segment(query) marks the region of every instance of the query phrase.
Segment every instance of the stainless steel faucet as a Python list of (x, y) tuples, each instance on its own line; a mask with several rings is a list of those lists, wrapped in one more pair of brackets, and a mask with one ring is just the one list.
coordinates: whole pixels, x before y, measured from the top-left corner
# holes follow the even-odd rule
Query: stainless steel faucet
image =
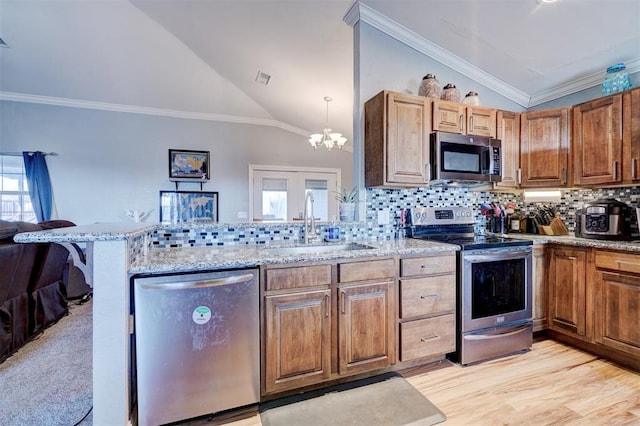
[[(316, 241), (318, 237), (315, 225), (314, 210), (313, 208), (314, 204), (314, 198), (312, 193), (313, 192), (309, 191), (305, 193), (304, 212), (303, 216), (304, 222), (304, 243), (307, 244), (310, 242)], [(309, 205), (310, 207), (310, 219), (309, 216)]]

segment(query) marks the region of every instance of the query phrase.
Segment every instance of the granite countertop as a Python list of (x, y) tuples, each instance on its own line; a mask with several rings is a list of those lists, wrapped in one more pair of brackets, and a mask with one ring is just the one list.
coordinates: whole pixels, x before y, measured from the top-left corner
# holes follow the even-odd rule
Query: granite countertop
[(33, 232), (26, 232), (15, 235), (14, 241), (19, 243), (40, 242), (68, 242), (75, 243), (80, 242), (109, 241), (124, 240), (134, 238), (137, 236), (146, 234), (153, 231), (158, 228), (158, 224), (152, 224), (117, 222), (119, 223), (98, 223), (94, 224), (60, 228)]
[(506, 237), (531, 240), (535, 244), (562, 244), (583, 247), (589, 247), (593, 248), (617, 250), (633, 252), (640, 252), (640, 240), (624, 241), (602, 240), (592, 239), (577, 237), (573, 234), (561, 236), (554, 236), (535, 234), (529, 234), (507, 233), (509, 234), (501, 234)]
[[(280, 264), (300, 262), (312, 262), (371, 257), (379, 257), (399, 255), (415, 255), (457, 251), (460, 247), (456, 245), (412, 239), (400, 240), (374, 240), (339, 242), (334, 245), (353, 243), (368, 245), (370, 249), (325, 251), (320, 253), (311, 252), (300, 254), (278, 253), (276, 249), (304, 246), (304, 244), (247, 245), (235, 245), (211, 247), (190, 247), (153, 249), (129, 267), (129, 274), (146, 274), (188, 272), (202, 270), (224, 269), (253, 267), (266, 264)], [(334, 243), (320, 243), (324, 246), (330, 246)]]

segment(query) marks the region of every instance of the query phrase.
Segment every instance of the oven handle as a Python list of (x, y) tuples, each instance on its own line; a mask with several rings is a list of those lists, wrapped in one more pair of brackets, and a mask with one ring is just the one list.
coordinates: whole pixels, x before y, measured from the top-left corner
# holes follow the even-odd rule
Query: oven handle
[(467, 251), (462, 251), (462, 257), (464, 261), (477, 262), (492, 262), (526, 257), (533, 254), (530, 246), (526, 246), (526, 249), (520, 249), (505, 251), (501, 251), (497, 249), (493, 252), (487, 253), (487, 251), (482, 251), (477, 254), (473, 253), (473, 250)]
[(481, 334), (465, 335), (463, 338), (466, 340), (485, 340), (501, 338), (514, 335), (526, 330), (530, 328), (532, 324), (525, 324), (505, 333)]

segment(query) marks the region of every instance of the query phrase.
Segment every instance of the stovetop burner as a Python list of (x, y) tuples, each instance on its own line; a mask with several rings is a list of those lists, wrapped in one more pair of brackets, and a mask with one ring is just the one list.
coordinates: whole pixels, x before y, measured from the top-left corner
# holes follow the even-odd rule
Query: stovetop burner
[(442, 236), (414, 235), (413, 238), (437, 241), (450, 244), (455, 244), (461, 246), (462, 250), (467, 250), (488, 249), (510, 247), (527, 246), (532, 245), (532, 241), (491, 235), (476, 235), (467, 237), (451, 235), (452, 236)]
[(425, 207), (410, 210), (408, 216), (409, 231), (412, 238), (424, 239), (459, 245), (464, 250), (471, 250), (510, 247), (527, 246), (532, 245), (532, 241), (505, 237), (497, 235), (482, 235), (474, 234), (475, 215), (472, 208), (464, 207)]

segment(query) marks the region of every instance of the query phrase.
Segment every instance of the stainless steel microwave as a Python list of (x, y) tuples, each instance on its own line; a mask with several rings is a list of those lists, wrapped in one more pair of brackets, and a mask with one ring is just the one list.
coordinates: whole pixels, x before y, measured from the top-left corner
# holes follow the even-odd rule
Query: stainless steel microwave
[(485, 183), (501, 181), (501, 140), (486, 137), (439, 132), (433, 132), (430, 138), (430, 174), (429, 179), (431, 183), (444, 182), (442, 183), (456, 182), (462, 184)]

